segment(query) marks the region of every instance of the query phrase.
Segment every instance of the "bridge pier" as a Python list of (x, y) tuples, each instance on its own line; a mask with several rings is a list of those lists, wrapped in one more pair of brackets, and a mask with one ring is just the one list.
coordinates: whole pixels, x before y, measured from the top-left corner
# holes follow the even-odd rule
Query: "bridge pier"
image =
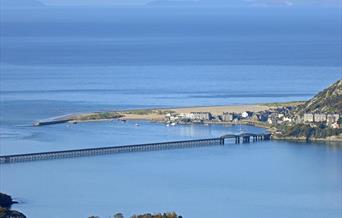
[(220, 143), (218, 144), (223, 145), (225, 144), (225, 139), (224, 138), (220, 138)]
[(271, 140), (271, 134), (265, 134), (264, 137), (265, 142), (266, 141)]
[(257, 141), (257, 136), (253, 135), (252, 138), (254, 143), (255, 142)]
[(250, 141), (250, 136), (243, 136), (243, 143), (249, 143)]
[(235, 144), (239, 144), (240, 142), (240, 136), (235, 136)]

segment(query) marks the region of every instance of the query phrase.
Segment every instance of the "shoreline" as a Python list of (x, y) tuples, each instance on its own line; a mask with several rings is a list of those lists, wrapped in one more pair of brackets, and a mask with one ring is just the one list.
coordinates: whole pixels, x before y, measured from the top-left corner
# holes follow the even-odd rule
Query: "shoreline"
[[(86, 113), (81, 113), (73, 116), (72, 114), (70, 117), (70, 121), (82, 121), (87, 120), (92, 121), (110, 119), (115, 119), (138, 120), (142, 120), (163, 121), (167, 113), (179, 113), (204, 112), (208, 112), (215, 115), (222, 114), (223, 112), (234, 113), (241, 113), (245, 111), (256, 112), (282, 107), (289, 106), (297, 106), (305, 102), (303, 101), (294, 101), (290, 102), (285, 102), (263, 103), (252, 104), (234, 105), (203, 106), (176, 107), (166, 108), (153, 108), (137, 109), (123, 110), (113, 111)], [(103, 114), (107, 114), (110, 113), (120, 117), (89, 119), (86, 117), (93, 116), (97, 116)]]
[[(303, 103), (302, 101), (295, 101), (297, 102), (266, 103), (238, 105), (210, 106), (181, 107), (177, 108), (159, 108), (141, 109), (137, 109), (118, 111), (112, 111), (77, 114), (78, 115), (70, 115), (66, 122), (73, 124), (89, 122), (98, 122), (120, 120), (124, 122), (127, 120), (131, 121), (138, 120), (148, 121), (162, 123), (167, 123), (165, 119), (166, 114), (171, 113), (175, 113), (179, 114), (183, 113), (200, 112), (208, 112), (214, 115), (221, 114), (225, 112), (232, 113), (241, 113), (245, 111), (258, 112), (282, 107), (289, 106), (297, 106)], [(308, 140), (304, 137), (297, 137), (279, 136), (276, 132), (276, 128), (268, 123), (254, 120), (239, 120), (238, 122), (220, 121), (221, 122), (213, 121), (205, 121), (198, 124), (223, 125), (248, 125), (263, 128), (271, 133), (274, 140), (306, 141)], [(342, 142), (342, 137), (331, 136), (326, 138), (310, 138), (309, 141)], [(58, 123), (48, 119), (48, 123), (35, 122), (34, 126), (53, 125)], [(194, 121), (188, 124), (196, 124)]]
[[(175, 113), (204, 112), (209, 112), (213, 114), (217, 114), (225, 112), (240, 113), (246, 111), (256, 112), (269, 109), (274, 108), (281, 106), (287, 105), (292, 102), (285, 102), (283, 103), (278, 103), (256, 104), (235, 105), (213, 106), (197, 106), (189, 107), (167, 108), (159, 108), (137, 109), (112, 111), (96, 112), (90, 113), (88, 112), (84, 113), (70, 114), (61, 122), (92, 122), (110, 120), (116, 119), (133, 120), (142, 120), (159, 121), (163, 121), (167, 113)], [(52, 118), (48, 118), (40, 121), (34, 122), (33, 126), (47, 125), (51, 125), (58, 124), (61, 120), (56, 120)], [(103, 114), (109, 114), (113, 116), (108, 117), (104, 117)], [(294, 102), (293, 101), (293, 105), (298, 105), (300, 102)], [(279, 106), (274, 106), (271, 104), (276, 104)], [(63, 115), (58, 117), (64, 117)]]

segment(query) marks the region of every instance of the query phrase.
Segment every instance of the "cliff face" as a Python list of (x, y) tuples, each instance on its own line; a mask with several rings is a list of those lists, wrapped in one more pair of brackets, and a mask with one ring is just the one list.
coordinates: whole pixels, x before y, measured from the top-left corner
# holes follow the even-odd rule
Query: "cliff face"
[(301, 115), (305, 113), (336, 113), (341, 114), (342, 112), (342, 80), (339, 80), (333, 84), (329, 87), (320, 92), (314, 97), (310, 100), (298, 108), (298, 113)]

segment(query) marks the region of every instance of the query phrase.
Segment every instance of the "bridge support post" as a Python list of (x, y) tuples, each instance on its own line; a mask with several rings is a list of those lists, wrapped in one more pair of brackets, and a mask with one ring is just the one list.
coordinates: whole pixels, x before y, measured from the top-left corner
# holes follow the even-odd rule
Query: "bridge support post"
[(5, 157), (5, 159), (4, 163), (10, 163), (10, 157)]
[(220, 145), (224, 145), (225, 141), (225, 139), (224, 138), (220, 138)]
[(267, 141), (271, 139), (271, 134), (268, 134), (264, 135), (264, 140), (266, 141), (267, 139)]
[(258, 141), (257, 136), (254, 136), (253, 134), (253, 142), (254, 142)]
[(250, 136), (243, 136), (243, 143), (249, 143), (250, 141)]

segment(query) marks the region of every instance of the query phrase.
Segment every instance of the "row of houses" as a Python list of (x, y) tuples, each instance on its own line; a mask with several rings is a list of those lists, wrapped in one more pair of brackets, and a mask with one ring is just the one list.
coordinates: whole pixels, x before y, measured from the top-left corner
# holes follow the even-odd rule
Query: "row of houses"
[(213, 115), (211, 113), (207, 112), (191, 112), (188, 117), (189, 118), (195, 120), (199, 120), (208, 121), (213, 119)]
[(224, 114), (218, 115), (214, 115), (209, 112), (196, 112), (176, 114), (167, 114), (166, 116), (166, 120), (171, 122), (178, 121), (182, 121), (186, 122), (187, 121), (191, 122), (208, 121), (216, 121), (231, 122), (246, 119), (250, 119), (255, 121), (259, 121), (266, 122), (271, 118), (269, 117), (280, 118), (284, 117), (289, 113), (289, 109), (284, 107), (285, 108), (277, 108), (272, 110), (256, 112), (246, 111), (241, 113), (227, 112), (222, 113)]
[(226, 112), (221, 115), (214, 115), (209, 112), (193, 112), (189, 113), (173, 114), (167, 114), (166, 116), (166, 120), (170, 122), (198, 122), (209, 121), (226, 122), (230, 122), (237, 121), (243, 119), (250, 119), (267, 121), (268, 115), (265, 113), (255, 113), (248, 111), (246, 111), (242, 113), (236, 113)]
[(333, 125), (331, 124), (337, 123), (341, 116), (338, 114), (334, 114), (316, 113), (305, 113), (303, 117), (303, 122), (306, 123), (326, 123), (329, 125)]
[(338, 114), (311, 113), (307, 113), (302, 116), (294, 116), (291, 112), (291, 108), (284, 107), (282, 108), (277, 108), (258, 112), (254, 112), (246, 111), (242, 113), (236, 113), (226, 112), (221, 115), (214, 115), (209, 112), (196, 112), (177, 114), (169, 114), (166, 116), (166, 120), (171, 123), (175, 123), (204, 122), (208, 121), (219, 122), (234, 122), (245, 119), (255, 121), (265, 122), (271, 125), (276, 125), (286, 123), (290, 125), (294, 124), (305, 123), (323, 123), (331, 127), (335, 128), (339, 128), (338, 122), (341, 116)]

